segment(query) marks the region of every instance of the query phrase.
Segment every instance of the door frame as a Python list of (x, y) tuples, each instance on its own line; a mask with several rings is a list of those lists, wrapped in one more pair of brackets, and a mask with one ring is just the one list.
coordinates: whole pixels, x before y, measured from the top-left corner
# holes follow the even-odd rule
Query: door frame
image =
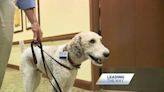
[[(90, 3), (89, 7), (90, 5), (90, 30), (94, 32), (98, 32), (100, 28), (100, 20), (99, 22), (100, 15), (99, 17), (100, 12), (99, 9), (100, 11), (99, 6), (99, 0), (89, 0), (89, 5)], [(101, 68), (97, 67), (92, 64), (91, 63), (91, 68), (92, 82), (92, 86), (91, 84), (92, 90), (96, 90), (100, 89), (100, 86), (97, 86), (96, 83), (100, 75), (100, 72)]]

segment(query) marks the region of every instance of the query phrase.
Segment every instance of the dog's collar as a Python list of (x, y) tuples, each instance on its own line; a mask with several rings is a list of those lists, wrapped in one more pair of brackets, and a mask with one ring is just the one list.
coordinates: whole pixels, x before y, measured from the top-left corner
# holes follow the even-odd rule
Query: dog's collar
[[(68, 53), (68, 59), (68, 60), (70, 64), (74, 67), (78, 69), (80, 68), (81, 64), (75, 64), (71, 58), (70, 59), (69, 52)], [(67, 47), (67, 45), (66, 45), (63, 50), (64, 51), (68, 51)]]

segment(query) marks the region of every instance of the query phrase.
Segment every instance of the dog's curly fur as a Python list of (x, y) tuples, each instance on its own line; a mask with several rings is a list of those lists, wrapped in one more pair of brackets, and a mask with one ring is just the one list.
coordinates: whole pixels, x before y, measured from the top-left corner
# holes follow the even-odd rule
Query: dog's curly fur
[[(66, 47), (69, 54), (70, 59), (75, 63), (73, 64), (80, 64), (84, 61), (89, 58), (91, 59), (92, 63), (98, 66), (102, 66), (101, 61), (103, 59), (109, 56), (109, 51), (101, 42), (102, 37), (97, 34), (93, 32), (82, 32), (78, 34), (72, 39), (72, 40), (64, 45), (58, 46), (59, 47), (53, 46), (45, 46), (43, 47), (44, 51), (48, 52), (50, 55), (61, 63), (71, 68), (73, 68), (73, 70), (69, 70), (61, 66), (55, 62), (48, 56), (46, 54), (44, 55), (45, 57), (46, 62), (50, 68), (58, 82), (62, 90), (62, 92), (72, 92), (72, 89), (74, 82), (75, 81), (78, 69), (74, 67), (73, 66), (68, 60), (60, 59), (59, 57), (59, 53), (63, 51)], [(25, 89), (26, 92), (34, 92), (39, 84), (41, 77), (41, 73), (45, 74), (45, 72), (41, 56), (40, 49), (37, 47), (34, 48), (38, 62), (37, 64), (34, 64), (31, 48), (28, 48), (24, 50), (23, 45), (25, 43), (21, 42), (20, 41), (20, 45), (22, 49), (21, 63), (20, 68), (23, 78), (24, 85)], [(55, 87), (57, 87), (55, 82), (51, 75), (50, 75), (48, 71), (48, 76)], [(52, 88), (52, 92), (56, 92), (53, 90)]]

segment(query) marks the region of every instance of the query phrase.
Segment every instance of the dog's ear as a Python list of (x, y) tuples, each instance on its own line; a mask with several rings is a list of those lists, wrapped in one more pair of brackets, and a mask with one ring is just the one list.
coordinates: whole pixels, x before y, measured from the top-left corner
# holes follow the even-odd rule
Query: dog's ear
[(81, 45), (81, 43), (82, 37), (78, 35), (77, 35), (72, 39), (71, 43), (71, 47), (73, 45)]
[(80, 46), (81, 44), (81, 38), (82, 40), (81, 36), (79, 36), (75, 38), (77, 40), (75, 42), (79, 44)]
[(81, 36), (77, 36), (73, 38), (71, 43), (70, 46), (71, 51), (79, 58), (82, 56), (83, 52), (83, 50), (81, 40), (82, 40)]

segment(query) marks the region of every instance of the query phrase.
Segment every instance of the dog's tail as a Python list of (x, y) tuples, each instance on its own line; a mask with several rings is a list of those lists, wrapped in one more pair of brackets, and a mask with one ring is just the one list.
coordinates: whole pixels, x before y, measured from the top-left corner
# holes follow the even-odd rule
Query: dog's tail
[(24, 42), (25, 41), (21, 40), (20, 39), (19, 44), (21, 51), (22, 54), (23, 52), (25, 47)]

